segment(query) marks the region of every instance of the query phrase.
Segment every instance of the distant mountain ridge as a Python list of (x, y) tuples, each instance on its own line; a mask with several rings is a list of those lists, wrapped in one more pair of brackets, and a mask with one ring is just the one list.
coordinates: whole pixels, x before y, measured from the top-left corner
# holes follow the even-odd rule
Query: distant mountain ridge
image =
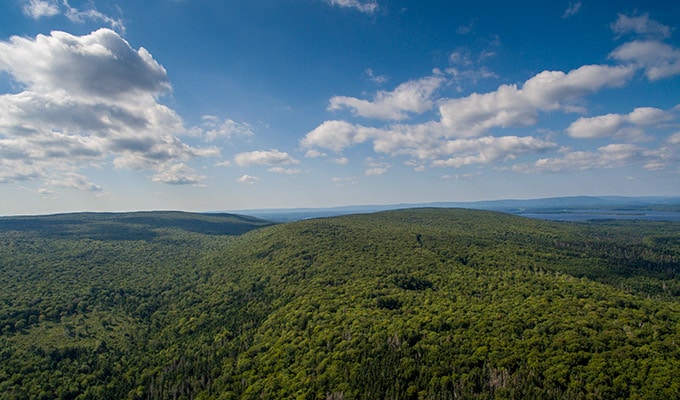
[(235, 213), (249, 215), (268, 220), (283, 222), (318, 217), (324, 217), (360, 213), (367, 213), (390, 210), (414, 208), (462, 208), (500, 211), (518, 214), (544, 211), (590, 209), (611, 209), (652, 210), (661, 208), (673, 211), (680, 211), (680, 197), (669, 197), (653, 196), (637, 197), (615, 196), (568, 196), (532, 199), (511, 199), (465, 202), (446, 202), (406, 203), (379, 205), (363, 205), (322, 208), (291, 208), (255, 209), (234, 211)]

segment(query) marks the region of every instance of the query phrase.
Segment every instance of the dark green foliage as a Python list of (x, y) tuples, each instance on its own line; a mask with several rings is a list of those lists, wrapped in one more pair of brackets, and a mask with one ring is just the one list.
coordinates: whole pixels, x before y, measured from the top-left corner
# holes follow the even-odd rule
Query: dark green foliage
[(433, 286), (432, 282), (426, 279), (423, 279), (405, 274), (394, 276), (394, 281), (395, 285), (403, 289), (408, 290), (423, 290), (432, 288)]
[(399, 309), (403, 304), (399, 299), (391, 297), (378, 297), (376, 303), (377, 307), (379, 308), (391, 310)]
[(680, 391), (680, 281), (680, 224), (651, 222), (554, 223), (483, 211), (420, 209), (312, 220), (265, 227), (263, 221), (224, 215), (195, 215), (180, 213), (84, 214), (0, 220), (0, 399), (29, 398), (98, 399), (235, 398), (364, 399), (442, 399), (465, 398), (489, 399), (674, 398)]

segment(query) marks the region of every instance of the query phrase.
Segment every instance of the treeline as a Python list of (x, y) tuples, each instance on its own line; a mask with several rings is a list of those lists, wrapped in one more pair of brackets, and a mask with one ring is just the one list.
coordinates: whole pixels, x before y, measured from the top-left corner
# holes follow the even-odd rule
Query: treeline
[[(386, 398), (401, 399), (508, 398), (574, 399), (673, 398), (680, 392), (680, 315), (678, 267), (680, 258), (680, 224), (649, 222), (555, 223), (484, 211), (421, 209), (303, 221), (266, 227), (235, 236), (190, 228), (190, 218), (178, 223), (133, 222), (135, 228), (152, 232), (143, 239), (122, 240), (117, 236), (89, 238), (85, 232), (100, 232), (83, 221), (73, 236), (38, 229), (4, 229), (0, 237), (0, 399), (28, 398), (97, 399), (256, 399), (265, 398), (340, 399)], [(255, 220), (250, 229), (264, 225)]]

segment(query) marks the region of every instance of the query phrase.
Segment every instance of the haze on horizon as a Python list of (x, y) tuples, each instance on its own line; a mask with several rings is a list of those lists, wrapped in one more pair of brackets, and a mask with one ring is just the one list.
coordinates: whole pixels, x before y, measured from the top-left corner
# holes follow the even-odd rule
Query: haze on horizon
[(521, 3), (486, 1), (464, 4), (449, 1), (379, 0), (262, 0), (246, 2), (51, 0), (4, 0), (0, 22), (0, 215), (87, 211), (174, 209), (198, 211), (535, 198), (581, 195), (680, 196), (680, 45), (678, 38), (679, 5), (664, 1), (533, 1)]

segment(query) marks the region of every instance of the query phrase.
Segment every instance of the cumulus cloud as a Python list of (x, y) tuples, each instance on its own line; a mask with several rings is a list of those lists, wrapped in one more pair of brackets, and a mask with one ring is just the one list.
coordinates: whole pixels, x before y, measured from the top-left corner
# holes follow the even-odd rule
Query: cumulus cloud
[[(67, 91), (70, 97), (105, 100), (129, 100), (132, 94), (144, 99), (169, 92), (170, 86), (165, 69), (157, 63), (146, 49), (135, 50), (114, 31), (107, 29), (100, 29), (88, 35), (75, 36), (65, 32), (54, 31), (49, 35), (39, 35), (34, 39), (13, 36), (8, 42), (0, 42), (0, 68), (12, 75), (15, 80), (29, 88), (31, 92), (65, 96)], [(35, 60), (42, 60), (38, 64)]]
[(91, 182), (83, 175), (73, 172), (68, 172), (70, 173), (61, 174), (52, 178), (48, 179), (45, 183), (50, 186), (74, 189), (83, 191), (98, 192), (103, 190), (101, 187)]
[(642, 164), (648, 169), (656, 169), (660, 168), (664, 160), (670, 157), (670, 155), (631, 144), (610, 144), (599, 148), (595, 151), (566, 151), (564, 157), (552, 158), (543, 158), (538, 160), (532, 164), (519, 164), (513, 167), (513, 170), (517, 172), (530, 172), (534, 173), (549, 172), (558, 172), (568, 170), (585, 170), (597, 168), (617, 168), (635, 164)]
[(93, 7), (88, 9), (80, 9), (71, 6), (67, 0), (58, 1), (54, 0), (30, 0), (25, 3), (23, 9), (24, 14), (34, 19), (39, 19), (45, 17), (52, 17), (56, 15), (64, 15), (71, 21), (75, 23), (81, 23), (88, 21), (102, 22), (106, 24), (110, 27), (120, 32), (125, 32), (125, 27), (121, 19), (117, 19), (100, 12)]
[(370, 14), (374, 12), (378, 9), (378, 5), (375, 1), (369, 0), (370, 1), (350, 0), (326, 0), (329, 4), (345, 8), (352, 8), (357, 10), (361, 12)]
[(440, 76), (433, 76), (407, 82), (400, 85), (391, 92), (379, 91), (372, 101), (344, 96), (336, 96), (331, 98), (328, 110), (333, 111), (348, 108), (356, 115), (364, 117), (393, 120), (401, 120), (407, 118), (408, 113), (422, 113), (431, 109), (433, 105), (432, 97), (435, 91), (446, 80)]
[[(195, 148), (181, 141), (178, 137), (187, 133), (183, 120), (171, 109), (159, 103), (158, 98), (172, 90), (165, 69), (143, 48), (135, 50), (112, 29), (100, 29), (87, 35), (78, 36), (56, 31), (48, 35), (38, 35), (35, 39), (16, 37), (0, 43), (0, 71), (9, 74), (21, 92), (0, 95), (0, 147), (7, 156), (0, 165), (0, 179), (4, 182), (39, 179), (45, 180), (57, 173), (73, 173), (84, 167), (112, 162), (115, 167), (139, 170), (149, 169), (158, 173), (153, 179), (160, 182), (195, 184), (196, 179), (204, 178), (176, 165), (196, 157), (210, 157), (218, 155), (219, 151), (215, 147)], [(167, 172), (171, 170), (175, 178), (170, 178)], [(180, 177), (183, 172), (188, 172), (184, 178)]]
[[(328, 111), (348, 109), (354, 116), (387, 120), (385, 125), (370, 126), (341, 120), (328, 120), (308, 132), (299, 143), (311, 155), (320, 155), (322, 149), (339, 153), (352, 146), (371, 144), (375, 153), (409, 157), (407, 164), (420, 172), (427, 167), (458, 167), (504, 163), (556, 150), (561, 147), (553, 140), (557, 134), (544, 130), (546, 136), (505, 134), (503, 130), (532, 127), (546, 114), (557, 112), (586, 114), (586, 96), (607, 88), (619, 88), (630, 82), (636, 72), (644, 70), (649, 80), (680, 74), (680, 51), (657, 40), (669, 37), (671, 30), (645, 15), (635, 17), (621, 15), (611, 29), (619, 35), (633, 33), (646, 39), (623, 44), (608, 55), (613, 64), (585, 65), (570, 71), (546, 70), (531, 77), (522, 83), (500, 85), (496, 90), (454, 98), (437, 98), (437, 91), (444, 85), (455, 88), (464, 82), (497, 76), (486, 68), (471, 68), (482, 60), (463, 47), (449, 54), (449, 67), (444, 74), (435, 69), (432, 76), (406, 82), (389, 91), (379, 91), (371, 98), (363, 99), (345, 96), (333, 96), (329, 102)], [(678, 161), (678, 133), (669, 137), (664, 146), (654, 150), (628, 143), (615, 143), (590, 151), (573, 151), (563, 148), (561, 156), (542, 158), (534, 163), (523, 163), (508, 167), (519, 172), (549, 172), (569, 169), (612, 168), (639, 164), (648, 169), (664, 168)], [(632, 142), (653, 141), (654, 137), (646, 133), (651, 129), (666, 129), (675, 116), (673, 112), (651, 107), (640, 107), (627, 114), (609, 114), (591, 117), (582, 117), (572, 123), (564, 132), (575, 138), (614, 138)], [(440, 118), (416, 123), (403, 122), (415, 114), (421, 114), (436, 107)], [(377, 175), (387, 172), (389, 165), (367, 165), (366, 175)], [(582, 2), (571, 2), (564, 16), (571, 17), (581, 10)], [(494, 52), (487, 52), (483, 57), (491, 56)]]
[[(410, 125), (395, 125), (382, 129), (364, 127), (360, 125), (352, 125), (345, 122), (335, 121), (341, 123), (337, 125), (342, 127), (343, 134), (339, 135), (341, 139), (337, 141), (331, 129), (321, 130), (329, 136), (320, 136), (318, 129), (311, 132), (303, 140), (303, 145), (342, 149), (350, 145), (367, 141), (372, 141), (374, 150), (378, 153), (394, 155), (407, 155), (425, 161), (432, 161), (432, 166), (444, 166), (459, 167), (472, 164), (486, 164), (497, 161), (513, 159), (523, 154), (541, 152), (558, 146), (551, 141), (530, 137), (505, 136), (499, 137), (489, 136), (478, 138), (448, 140), (444, 136), (442, 127), (436, 123), (429, 123)], [(370, 166), (372, 173), (383, 171), (384, 166)]]
[(631, 34), (635, 36), (635, 40), (623, 44), (609, 54), (609, 58), (631, 64), (638, 68), (644, 69), (648, 79), (653, 81), (674, 76), (680, 74), (680, 50), (662, 42), (671, 36), (672, 29), (652, 19), (647, 13), (637, 16), (630, 16), (619, 14), (617, 21), (611, 25), (611, 29), (619, 37), (625, 34)]
[(269, 165), (279, 166), (284, 165), (299, 164), (299, 161), (291, 157), (288, 153), (280, 151), (276, 149), (272, 149), (268, 151), (256, 151), (241, 153), (237, 154), (234, 159), (235, 163), (240, 166)]
[(630, 16), (623, 14), (619, 14), (617, 20), (613, 23), (610, 26), (613, 32), (620, 36), (630, 33), (646, 37), (660, 39), (664, 39), (671, 36), (671, 28), (657, 21), (650, 19), (648, 13), (637, 16)]
[(43, 17), (50, 17), (59, 14), (59, 7), (57, 3), (53, 1), (35, 0), (31, 0), (24, 5), (23, 10), (24, 14), (33, 18), (34, 19), (39, 19)]
[(316, 149), (310, 149), (305, 153), (305, 157), (308, 158), (318, 158), (326, 156), (326, 154)]
[(439, 108), (442, 124), (448, 131), (448, 136), (459, 137), (472, 137), (484, 134), (493, 128), (505, 128), (513, 126), (528, 126), (536, 123), (539, 111), (549, 111), (560, 110), (571, 111), (576, 109), (571, 102), (589, 93), (594, 92), (604, 87), (615, 87), (623, 85), (631, 76), (634, 71), (631, 67), (620, 66), (614, 67), (603, 65), (587, 65), (566, 73), (559, 71), (544, 71), (527, 80), (520, 89), (515, 85), (502, 85), (495, 91), (482, 94), (474, 93), (470, 96), (443, 101)]
[(198, 185), (206, 179), (206, 176), (196, 174), (192, 168), (183, 163), (179, 163), (171, 165), (154, 175), (152, 179), (155, 182), (177, 185)]
[[(586, 95), (607, 87), (623, 86), (633, 75), (636, 68), (629, 66), (586, 65), (568, 72), (556, 71), (544, 71), (530, 78), (521, 85), (501, 85), (495, 91), (458, 98), (438, 100), (440, 120), (414, 124), (393, 124), (379, 128), (337, 120), (326, 121), (305, 135), (301, 142), (302, 147), (311, 150), (318, 148), (339, 152), (351, 146), (371, 142), (375, 152), (396, 156), (401, 155), (409, 156), (420, 161), (419, 166), (420, 170), (427, 161), (432, 166), (459, 167), (476, 164), (486, 164), (511, 160), (523, 155), (540, 153), (559, 147), (552, 141), (531, 136), (493, 135), (491, 131), (497, 128), (521, 127), (530, 126), (537, 123), (540, 112), (559, 111), (570, 112), (583, 110), (579, 101)], [(388, 93), (384, 92), (372, 102), (354, 99), (352, 103), (356, 110), (365, 106), (361, 112), (367, 116), (369, 107), (385, 106), (398, 93), (412, 93), (404, 88), (417, 87), (429, 79), (436, 79), (436, 83), (429, 87), (434, 88), (441, 84), (440, 75), (417, 81), (411, 81)], [(627, 116), (632, 123), (651, 123), (660, 117), (654, 110), (642, 108)], [(331, 102), (334, 108), (340, 104), (349, 105), (345, 97), (341, 103), (336, 96)], [(432, 102), (433, 89), (426, 96), (414, 97)], [(407, 109), (402, 107), (384, 107), (393, 111)], [(376, 167), (370, 173), (385, 172)]]
[(655, 40), (636, 40), (622, 45), (610, 53), (609, 57), (616, 60), (631, 63), (637, 67), (645, 69), (645, 75), (652, 81), (673, 76), (680, 74), (680, 49), (676, 49), (669, 45)]
[(243, 175), (235, 180), (239, 183), (246, 184), (253, 184), (260, 180), (259, 179), (259, 178), (255, 176), (247, 175)]
[(338, 152), (345, 148), (354, 144), (362, 143), (368, 139), (372, 130), (371, 128), (367, 128), (360, 126), (356, 126), (344, 121), (334, 120), (322, 122), (322, 124), (310, 132), (302, 139), (301, 143), (305, 148), (319, 147)]
[(228, 139), (237, 136), (254, 136), (253, 127), (247, 123), (237, 122), (231, 119), (222, 120), (218, 117), (213, 115), (203, 115), (201, 118), (202, 122), (199, 127), (194, 127), (191, 132), (196, 136), (204, 136), (209, 141), (213, 141), (221, 138)]
[(490, 136), (474, 139), (460, 139), (443, 142), (442, 154), (451, 154), (455, 156), (445, 159), (438, 159), (433, 162), (433, 166), (461, 167), (466, 165), (481, 164), (487, 164), (503, 160), (511, 160), (523, 154), (539, 152), (550, 149), (555, 148), (556, 144), (552, 142), (532, 137), (521, 137), (513, 136), (495, 137)]
[(570, 125), (566, 130), (569, 135), (576, 138), (624, 137), (633, 140), (645, 140), (644, 131), (639, 127), (649, 126), (674, 119), (673, 115), (661, 109), (649, 107), (641, 107), (634, 109), (630, 114), (616, 114), (612, 113), (594, 117), (581, 117)]

